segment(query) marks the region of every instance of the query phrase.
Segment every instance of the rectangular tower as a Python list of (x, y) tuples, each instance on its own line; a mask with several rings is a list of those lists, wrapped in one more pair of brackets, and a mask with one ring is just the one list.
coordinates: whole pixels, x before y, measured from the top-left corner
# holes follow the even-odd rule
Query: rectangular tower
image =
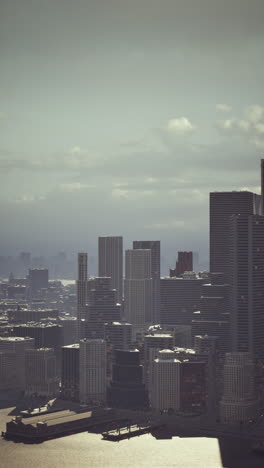
[(152, 313), (153, 319), (153, 323), (160, 323), (160, 241), (150, 241), (133, 241), (133, 249), (151, 249), (151, 273), (153, 293), (152, 294), (152, 306), (153, 310)]
[(86, 316), (87, 290), (88, 264), (88, 257), (87, 253), (78, 253), (78, 279), (76, 283), (77, 289), (77, 338), (80, 339), (81, 337), (81, 320), (85, 320)]
[(152, 310), (152, 290), (151, 267), (151, 250), (138, 249), (136, 250), (131, 249), (126, 251), (125, 258), (125, 267), (126, 271), (125, 282), (125, 319), (133, 325), (133, 332), (135, 337), (136, 331), (143, 331), (146, 327), (153, 323)]
[(263, 292), (264, 278), (264, 216), (255, 215), (249, 216), (235, 215), (231, 217), (230, 242), (230, 273), (229, 277), (230, 285), (230, 309), (231, 331), (231, 343), (232, 351), (239, 352), (250, 352), (258, 359), (264, 360), (264, 344), (263, 340), (264, 334), (264, 296)]
[(98, 277), (111, 277), (111, 288), (116, 289), (117, 293), (117, 302), (121, 304), (123, 295), (123, 238), (120, 236), (111, 237), (110, 236), (106, 237), (98, 237)]
[(105, 403), (106, 399), (106, 342), (101, 339), (84, 339), (80, 341), (80, 357), (79, 366), (80, 388), (80, 402), (100, 406)]
[(229, 266), (229, 249), (230, 243), (229, 239), (230, 233), (230, 225), (229, 223), (231, 215), (238, 214), (247, 216), (261, 213), (261, 196), (247, 191), (235, 191), (233, 192), (216, 192), (210, 193), (210, 272), (223, 272), (226, 280)]

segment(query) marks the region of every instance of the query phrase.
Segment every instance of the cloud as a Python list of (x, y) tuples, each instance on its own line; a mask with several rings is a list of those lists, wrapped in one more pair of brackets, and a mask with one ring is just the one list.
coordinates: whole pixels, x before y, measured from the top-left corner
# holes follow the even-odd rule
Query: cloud
[(191, 133), (195, 130), (195, 126), (191, 123), (189, 119), (185, 117), (179, 117), (181, 118), (177, 118), (169, 120), (165, 129), (169, 134), (176, 135), (186, 135)]
[(14, 203), (17, 204), (23, 204), (28, 205), (26, 204), (31, 204), (43, 201), (47, 198), (46, 197), (43, 193), (43, 195), (41, 195), (23, 194), (14, 200)]
[(83, 190), (83, 189), (94, 188), (97, 186), (92, 184), (87, 184), (79, 182), (72, 182), (70, 183), (63, 183), (59, 185), (59, 187), (62, 191), (71, 192)]
[(250, 105), (245, 111), (245, 116), (248, 121), (254, 124), (255, 124), (260, 121), (264, 118), (264, 107), (263, 107), (259, 105)]
[(226, 104), (217, 104), (216, 107), (217, 110), (224, 113), (228, 113), (232, 111), (232, 107)]
[(126, 189), (114, 188), (111, 193), (113, 198), (120, 199), (124, 199), (134, 201), (139, 199), (152, 197), (155, 193), (153, 190), (147, 190), (141, 189), (143, 190), (137, 189)]
[(240, 118), (235, 116), (228, 119), (218, 121), (216, 125), (218, 130), (225, 136), (234, 137), (239, 137), (250, 144), (256, 148), (264, 148), (264, 107), (257, 105), (253, 105), (246, 108)]
[(159, 230), (164, 230), (179, 229), (184, 229), (185, 225), (185, 221), (183, 220), (169, 220), (168, 222), (162, 223), (154, 223), (147, 225), (144, 226), (144, 229)]

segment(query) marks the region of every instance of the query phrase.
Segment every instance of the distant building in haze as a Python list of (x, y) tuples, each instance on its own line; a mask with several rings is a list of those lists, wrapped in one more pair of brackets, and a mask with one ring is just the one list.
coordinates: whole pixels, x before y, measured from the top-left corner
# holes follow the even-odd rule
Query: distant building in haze
[(173, 277), (181, 275), (185, 272), (188, 271), (188, 272), (193, 271), (193, 253), (191, 252), (178, 252), (178, 259), (176, 262), (176, 268), (174, 269), (170, 269), (170, 277)]
[(49, 279), (48, 269), (44, 268), (40, 268), (42, 269), (29, 269), (29, 283), (32, 293), (34, 293), (39, 290), (42, 289), (47, 289), (49, 285), (48, 283)]

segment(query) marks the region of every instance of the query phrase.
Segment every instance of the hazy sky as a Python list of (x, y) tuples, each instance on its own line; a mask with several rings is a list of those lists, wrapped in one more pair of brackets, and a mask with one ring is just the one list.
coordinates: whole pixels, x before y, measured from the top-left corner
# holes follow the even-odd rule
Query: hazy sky
[(207, 255), (208, 231), (208, 194), (210, 190), (234, 190), (247, 187), (259, 191), (259, 160), (264, 152), (264, 0), (49, 0), (2, 0), (0, 8), (0, 56), (1, 64), (0, 87), (0, 181), (1, 235), (0, 254), (23, 250), (45, 253), (61, 250), (92, 250), (98, 235), (123, 235), (127, 246), (132, 239), (161, 239), (164, 256), (181, 249), (200, 250), (203, 256)]

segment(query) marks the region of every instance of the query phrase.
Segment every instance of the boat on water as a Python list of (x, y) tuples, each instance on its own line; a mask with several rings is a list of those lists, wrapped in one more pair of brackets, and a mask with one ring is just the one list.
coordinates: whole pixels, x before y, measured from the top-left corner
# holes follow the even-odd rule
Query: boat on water
[(154, 425), (148, 425), (142, 426), (135, 424), (136, 425), (131, 425), (113, 430), (107, 431), (102, 433), (102, 436), (104, 440), (116, 441), (120, 441), (121, 440), (126, 439), (144, 434), (149, 433), (153, 431), (161, 428), (165, 426), (164, 424)]

